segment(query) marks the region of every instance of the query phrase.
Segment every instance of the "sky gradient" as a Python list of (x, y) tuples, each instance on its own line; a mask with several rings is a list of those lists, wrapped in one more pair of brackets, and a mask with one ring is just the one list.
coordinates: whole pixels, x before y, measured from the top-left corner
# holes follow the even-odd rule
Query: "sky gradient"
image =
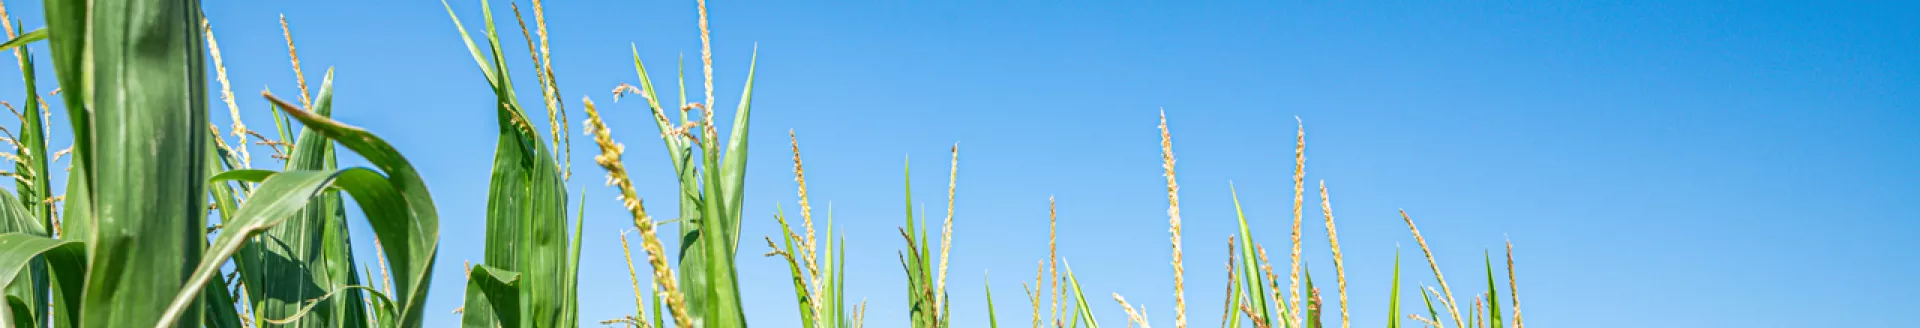
[[(1283, 250), (1291, 223), (1293, 137), (1298, 117), (1307, 130), (1307, 182), (1326, 181), (1339, 225), (1355, 327), (1381, 327), (1394, 255), (1403, 257), (1403, 302), (1419, 302), (1410, 286), (1434, 283), (1397, 209), (1416, 219), (1461, 300), (1485, 288), (1481, 254), (1515, 243), (1524, 318), (1541, 327), (1685, 327), (1896, 326), (1916, 304), (1920, 214), (1920, 102), (1920, 6), (1914, 3), (1636, 2), (1595, 3), (1239, 4), (994, 2), (969, 4), (863, 2), (711, 4), (720, 117), (731, 117), (753, 51), (759, 52), (739, 265), (749, 323), (767, 327), (797, 326), (798, 318), (785, 261), (762, 257), (761, 236), (774, 235), (776, 205), (797, 216), (786, 131), (799, 134), (816, 216), (830, 209), (848, 238), (849, 301), (868, 300), (871, 327), (903, 325), (906, 279), (896, 259), (903, 208), (902, 165), (914, 165), (915, 200), (940, 217), (950, 145), (961, 148), (950, 284), (955, 327), (985, 327), (982, 274), (990, 272), (1001, 324), (1024, 327), (1030, 310), (1020, 288), (1047, 253), (1047, 198), (1059, 199), (1060, 253), (1072, 264), (1104, 324), (1125, 324), (1112, 292), (1148, 309), (1155, 325), (1172, 327), (1171, 272), (1156, 115), (1164, 109), (1173, 130), (1186, 228), (1189, 321), (1198, 328), (1218, 325), (1224, 284), (1225, 239), (1235, 230), (1229, 186), (1236, 188), (1258, 240)], [(464, 284), (460, 262), (481, 259), (485, 198), (496, 133), (491, 94), (438, 1), (207, 1), (205, 5), (249, 126), (271, 126), (260, 88), (297, 93), (276, 15), (289, 19), (310, 84), (335, 67), (335, 118), (370, 129), (392, 142), (422, 170), (442, 214), (442, 242), (427, 315), (428, 327), (454, 326)], [(673, 214), (673, 180), (652, 123), (637, 100), (613, 104), (608, 89), (637, 81), (628, 52), (634, 46), (659, 81), (671, 81), (675, 62), (683, 54), (696, 73), (700, 47), (692, 1), (548, 2), (547, 9), (555, 70), (577, 134), (582, 96), (600, 102), (651, 212)], [(591, 141), (575, 135), (573, 188), (588, 199), (581, 278), (582, 321), (595, 322), (630, 314), (632, 296), (617, 234), (632, 225), (593, 165)], [(493, 3), (526, 107), (540, 106), (532, 70), (505, 1)], [(1305, 253), (1326, 291), (1334, 275), (1315, 195), (1308, 195)], [(29, 26), (41, 26), (37, 2), (20, 0), (11, 10)], [(451, 3), (471, 29), (480, 24), (477, 0)], [(18, 79), (0, 78), (0, 99), (21, 99)]]

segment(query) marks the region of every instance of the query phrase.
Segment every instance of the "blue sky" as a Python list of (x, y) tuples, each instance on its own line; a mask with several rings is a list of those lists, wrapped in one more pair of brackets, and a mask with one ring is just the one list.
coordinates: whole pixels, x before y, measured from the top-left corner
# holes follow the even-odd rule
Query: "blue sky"
[[(799, 133), (815, 208), (829, 204), (849, 239), (849, 296), (869, 301), (872, 326), (905, 323), (904, 276), (895, 257), (902, 208), (901, 165), (911, 157), (917, 198), (939, 213), (949, 145), (961, 143), (961, 156), (951, 284), (955, 326), (986, 326), (981, 273), (990, 272), (1002, 324), (1025, 325), (1029, 309), (1018, 287), (1046, 255), (1046, 198), (1060, 200), (1060, 253), (1074, 265), (1102, 322), (1125, 324), (1111, 292), (1147, 307), (1155, 325), (1172, 326), (1171, 281), (1155, 115), (1164, 108), (1172, 124), (1185, 214), (1190, 321), (1201, 328), (1218, 324), (1224, 281), (1224, 240), (1235, 230), (1228, 185), (1236, 185), (1256, 234), (1268, 247), (1283, 248), (1291, 218), (1291, 150), (1296, 116), (1306, 123), (1309, 184), (1325, 179), (1334, 197), (1356, 327), (1381, 326), (1394, 253), (1404, 256), (1407, 285), (1433, 282), (1396, 210), (1405, 208), (1418, 222), (1462, 300), (1482, 287), (1481, 253), (1515, 243), (1524, 317), (1540, 327), (1890, 326), (1911, 320), (1896, 315), (1914, 307), (1917, 215), (1908, 205), (1920, 199), (1920, 7), (1912, 3), (1653, 2), (1472, 4), (1238, 4), (1001, 2), (960, 4), (722, 2), (711, 5), (720, 107), (733, 109), (754, 46), (760, 50), (740, 267), (752, 324), (794, 327), (798, 319), (784, 261), (760, 257), (759, 237), (774, 234), (775, 205), (795, 209), (786, 130)], [(205, 3), (250, 126), (268, 126), (266, 104), (252, 95), (264, 86), (288, 95), (296, 90), (276, 20), (283, 12), (292, 25), (311, 84), (329, 67), (336, 67), (336, 118), (374, 130), (400, 148), (425, 174), (443, 214), (442, 245), (428, 311), (429, 326), (453, 326), (463, 284), (459, 263), (481, 258), (485, 191), (495, 134), (490, 94), (438, 1), (215, 1)], [(652, 125), (637, 102), (611, 104), (607, 90), (637, 80), (628, 57), (631, 43), (660, 79), (671, 79), (676, 56), (699, 57), (695, 13), (691, 1), (555, 1), (547, 6), (557, 76), (578, 132), (580, 97), (601, 102), (651, 210), (670, 214), (672, 179)], [(588, 199), (581, 289), (583, 321), (596, 322), (630, 313), (632, 299), (616, 233), (631, 224), (601, 181), (590, 142), (576, 135), (574, 186)], [(1330, 281), (1333, 273), (1322, 227), (1310, 219), (1305, 250), (1314, 275)], [(539, 106), (522, 40), (503, 24), (526, 106)], [(453, 3), (470, 27), (479, 24), (477, 1)], [(18, 80), (0, 79), (0, 97), (20, 99)], [(12, 12), (38, 12), (38, 3), (23, 0)]]

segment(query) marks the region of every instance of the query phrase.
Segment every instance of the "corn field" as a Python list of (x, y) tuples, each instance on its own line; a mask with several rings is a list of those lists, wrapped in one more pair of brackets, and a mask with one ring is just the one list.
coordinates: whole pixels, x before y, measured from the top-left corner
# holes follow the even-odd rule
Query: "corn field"
[[(17, 99), (19, 124), (4, 130), (14, 187), (0, 196), (0, 282), (5, 284), (0, 327), (420, 327), (430, 313), (425, 306), (440, 244), (440, 219), (422, 172), (377, 134), (331, 118), (334, 112), (367, 109), (333, 107), (334, 74), (329, 68), (310, 92), (284, 17), (281, 26), (300, 87), (295, 97), (263, 91), (258, 99), (234, 95), (212, 27), (196, 0), (46, 0), (44, 27), (26, 29), (0, 11), (9, 39), (0, 49), (14, 52), (29, 99)], [(777, 213), (772, 220), (742, 220), (753, 81), (749, 67), (727, 136), (719, 133), (707, 11), (700, 1), (700, 97), (689, 99), (685, 68), (676, 78), (678, 102), (666, 102), (634, 46), (635, 81), (614, 86), (610, 102), (637, 95), (654, 122), (651, 131), (634, 122), (606, 122), (592, 96), (569, 99), (554, 76), (543, 1), (533, 0), (526, 16), (517, 3), (509, 7), (532, 59), (507, 58), (492, 3), (478, 1), (479, 19), (455, 15), (457, 3), (442, 4), (494, 99), (498, 135), (486, 202), (484, 259), (463, 265), (467, 286), (457, 315), (464, 327), (577, 327), (584, 322), (636, 327), (744, 327), (753, 316), (743, 307), (739, 261), (785, 262), (801, 324), (810, 328), (864, 328), (869, 303), (847, 294), (847, 235), (809, 200), (798, 132), (789, 132), (798, 217)], [(1321, 213), (1308, 213), (1304, 124), (1295, 141), (1293, 223), (1289, 237), (1272, 255), (1254, 239), (1245, 214), (1237, 216), (1238, 232), (1228, 243), (1228, 276), (1194, 280), (1186, 271), (1185, 255), (1199, 244), (1184, 238), (1171, 129), (1163, 112), (1158, 123), (1167, 206), (1171, 291), (1161, 295), (1131, 295), (1137, 299), (1171, 298), (1174, 309), (1152, 313), (1187, 328), (1189, 301), (1224, 305), (1220, 318), (1224, 327), (1346, 328), (1354, 315), (1387, 316), (1388, 327), (1522, 327), (1511, 243), (1504, 258), (1486, 257), (1486, 289), (1470, 282), (1457, 299), (1412, 218), (1400, 213), (1433, 276), (1433, 288), (1409, 284), (1423, 299), (1403, 301), (1398, 256), (1386, 309), (1348, 309), (1348, 283), (1326, 182), (1317, 184)], [(991, 285), (977, 286), (987, 293), (986, 313), (954, 313), (947, 288), (974, 280), (949, 277), (961, 147), (948, 148), (946, 212), (929, 215), (913, 201), (910, 181), (897, 242), (907, 304), (871, 304), (906, 310), (910, 322), (876, 322), (876, 326), (949, 327), (952, 317), (982, 317), (996, 325), (1097, 328), (1096, 307), (1119, 306), (1128, 316), (1108, 319), (1108, 324), (1149, 327), (1149, 310), (1082, 282), (1056, 248), (1054, 221), (1049, 222), (1049, 257), (1037, 260), (1032, 282), (1019, 289), (1028, 306), (994, 308)], [(632, 313), (616, 318), (582, 318), (579, 275), (586, 197), (567, 187), (574, 173), (573, 136), (590, 135), (595, 164), (630, 216), (632, 232), (620, 235), (634, 298)], [(635, 189), (631, 175), (615, 127), (623, 133), (658, 133), (678, 188), (674, 213), (650, 213)], [(1304, 226), (1324, 227), (1336, 276), (1315, 279), (1305, 271), (1301, 245), (1321, 239), (1303, 235)], [(766, 257), (739, 258), (742, 224), (778, 224), (780, 236), (763, 236)], [(509, 67), (530, 63), (539, 87), (538, 106), (527, 106), (515, 91)], [(274, 127), (256, 130), (241, 123), (241, 103), (271, 105)], [(57, 90), (36, 90), (36, 60), (51, 60)], [(373, 236), (349, 236), (348, 199), (357, 205)], [(1225, 300), (1188, 300), (1188, 288), (1226, 288)], [(70, 133), (72, 144), (53, 151), (48, 135)], [(370, 167), (340, 167), (339, 156), (358, 156)], [(225, 107), (233, 125), (214, 125), (214, 109)], [(585, 119), (575, 132), (567, 106), (576, 104)], [(46, 126), (59, 107), (71, 126)], [(252, 167), (255, 155), (269, 157), (281, 167)], [(356, 247), (376, 249), (374, 259), (354, 258)], [(65, 174), (63, 193), (52, 187), (55, 174)]]

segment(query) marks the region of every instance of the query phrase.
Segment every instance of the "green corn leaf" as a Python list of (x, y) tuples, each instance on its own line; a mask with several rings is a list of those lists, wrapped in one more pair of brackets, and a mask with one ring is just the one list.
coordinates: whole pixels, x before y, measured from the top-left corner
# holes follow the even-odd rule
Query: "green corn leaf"
[[(88, 261), (83, 255), (64, 265), (50, 261), (48, 266), (50, 287), (52, 291), (52, 327), (63, 328), (81, 327), (81, 320)], [(73, 241), (84, 241), (92, 235), (91, 204), (87, 178), (82, 169), (74, 168), (68, 174), (67, 200), (62, 211), (64, 218), (61, 222), (62, 240)], [(72, 162), (76, 163), (80, 160), (77, 150)], [(76, 144), (75, 149), (81, 148)]]
[[(721, 185), (722, 176), (729, 176), (745, 172), (728, 172), (720, 167), (720, 155), (717, 149), (718, 140), (702, 140), (702, 166), (709, 169), (701, 175), (702, 192), (701, 197), (701, 216), (698, 233), (690, 244), (695, 247), (685, 258), (698, 258), (699, 269), (683, 276), (704, 276), (703, 286), (689, 288), (697, 292), (691, 294), (704, 294), (700, 311), (706, 315), (698, 321), (703, 326), (730, 327), (745, 326), (744, 313), (740, 306), (737, 278), (733, 259), (737, 245), (738, 213), (729, 211)], [(744, 160), (745, 154), (735, 154)], [(692, 182), (682, 181), (684, 185)]]
[(560, 322), (570, 325), (579, 322), (578, 271), (580, 261), (582, 234), (584, 223), (584, 207), (586, 199), (583, 194), (576, 209), (570, 248), (570, 258), (566, 263), (564, 272), (562, 276), (565, 282), (565, 296), (560, 300), (564, 301), (561, 312), (564, 316)]
[(997, 328), (997, 316), (995, 315), (991, 292), (990, 282), (990, 278), (986, 278), (983, 274), (983, 285), (985, 290), (985, 294), (988, 317), (989, 328)]
[(916, 221), (912, 199), (910, 162), (903, 164), (903, 182), (906, 217), (906, 224), (900, 231), (902, 236), (907, 242), (907, 248), (900, 257), (908, 279), (909, 308), (912, 326), (916, 328), (930, 328), (939, 327), (940, 318), (935, 308), (937, 302), (928, 259), (930, 245), (926, 243), (923, 225)]
[(205, 310), (202, 323), (205, 328), (239, 328), (243, 327), (235, 307), (237, 304), (233, 296), (227, 288), (228, 282), (222, 275), (216, 274), (203, 288), (201, 295), (201, 301)]
[[(16, 181), (16, 190), (19, 194), (18, 202), (39, 222), (41, 227), (51, 227), (53, 223), (51, 204), (45, 200), (52, 195), (51, 183), (52, 173), (48, 168), (49, 156), (45, 128), (40, 101), (24, 101), (21, 107), (21, 124), (17, 141), (23, 146), (19, 153), (24, 162), (16, 163), (15, 172), (29, 175), (27, 181)], [(25, 94), (38, 98), (36, 71), (33, 52), (26, 48), (20, 48), (17, 53), (19, 56)], [(35, 287), (43, 295), (46, 287)], [(44, 29), (35, 32), (44, 34)], [(37, 300), (29, 297), (28, 302)]]
[(1304, 286), (1306, 290), (1307, 296), (1306, 304), (1302, 310), (1305, 315), (1302, 326), (1306, 328), (1321, 328), (1322, 309), (1322, 304), (1319, 298), (1319, 292), (1314, 286), (1310, 273), (1304, 273), (1307, 269), (1303, 267), (1303, 278), (1305, 282)]
[[(387, 313), (393, 311), (391, 299), (371, 286), (353, 285), (334, 290), (315, 299), (307, 306), (294, 313), (291, 317), (279, 319), (264, 319), (263, 323), (278, 325), (297, 321), (312, 313), (312, 309), (316, 306), (350, 292), (365, 292), (373, 302), (369, 302), (370, 312), (379, 313)], [(385, 325), (376, 323), (368, 326), (374, 326)]]
[[(61, 223), (62, 239), (70, 241), (85, 241), (93, 235), (93, 224), (90, 170), (94, 152), (92, 126), (92, 70), (88, 13), (95, 4), (91, 1), (46, 1), (44, 10), (51, 58), (72, 133), (73, 156), (70, 161), (63, 214), (65, 218)], [(83, 250), (78, 252), (83, 254), (64, 264), (49, 262), (49, 280), (51, 291), (51, 320), (53, 327), (64, 328), (80, 327), (87, 263)]]
[(1423, 301), (1425, 304), (1429, 314), (1428, 318), (1437, 323), (1442, 320), (1433, 304), (1431, 294), (1424, 288), (1419, 289), (1422, 294)]
[[(23, 273), (27, 273), (36, 259), (43, 259), (55, 267), (83, 265), (86, 256), (83, 242), (64, 241), (21, 232), (0, 233), (0, 283), (6, 283), (8, 288), (18, 282)], [(14, 316), (32, 316), (31, 312), (14, 312)], [(0, 322), (17, 322), (12, 318), (1, 318)]]
[[(188, 306), (208, 281), (219, 275), (219, 268), (244, 245), (245, 240), (274, 226), (285, 223), (328, 189), (329, 185), (336, 184), (355, 196), (371, 220), (395, 219), (377, 211), (394, 208), (394, 204), (403, 203), (400, 193), (387, 184), (388, 178), (370, 169), (352, 168), (338, 171), (291, 171), (272, 174), (259, 181), (259, 189), (240, 208), (215, 240), (208, 253), (200, 261), (185, 289), (175, 297), (157, 326), (169, 325), (189, 311)], [(214, 176), (212, 180), (219, 181), (257, 177), (256, 171), (245, 171), (239, 174)], [(311, 312), (311, 307), (298, 308), (286, 318), (269, 318), (291, 320)], [(322, 302), (330, 300), (343, 288), (314, 297)]]
[[(716, 290), (715, 285), (725, 283), (714, 279), (713, 274), (721, 271), (709, 265), (709, 254), (706, 247), (707, 241), (716, 238), (703, 238), (703, 231), (708, 223), (716, 221), (707, 219), (708, 212), (718, 212), (709, 208), (706, 195), (701, 189), (702, 182), (700, 170), (693, 158), (692, 145), (682, 138), (668, 133), (674, 129), (674, 125), (666, 119), (667, 110), (659, 104), (657, 93), (645, 68), (637, 53), (637, 47), (631, 47), (636, 73), (640, 79), (642, 94), (648, 101), (649, 108), (654, 115), (680, 188), (679, 207), (679, 217), (686, 221), (679, 225), (681, 243), (677, 262), (683, 273), (677, 277), (685, 290), (698, 291)], [(709, 299), (717, 297), (705, 292), (688, 292), (684, 299), (695, 326), (702, 326), (709, 315)], [(687, 122), (686, 113), (681, 111), (680, 122)], [(684, 101), (684, 83), (682, 83), (682, 108), (686, 105)], [(732, 260), (729, 256), (725, 263), (729, 268)]]
[[(444, 3), (495, 94), (499, 131), (488, 203), (485, 263), (498, 269), (519, 273), (517, 309), (496, 309), (496, 311), (518, 311), (521, 327), (555, 327), (577, 325), (577, 307), (573, 298), (576, 260), (568, 239), (579, 240), (568, 236), (565, 206), (567, 196), (560, 167), (513, 94), (508, 66), (503, 57), (489, 6), (483, 0), (481, 6), (490, 56), (484, 56), (467, 36), (458, 19)], [(466, 316), (472, 320), (492, 320), (486, 316)]]
[[(745, 315), (741, 307), (738, 281), (734, 258), (737, 253), (740, 213), (737, 209), (737, 201), (731, 202), (741, 190), (727, 190), (727, 181), (743, 180), (745, 171), (737, 169), (745, 167), (746, 153), (727, 153), (727, 161), (740, 161), (741, 167), (736, 168), (723, 164), (719, 137), (715, 135), (699, 140), (700, 162), (705, 171), (689, 175), (683, 167), (681, 183), (683, 190), (696, 183), (700, 185), (697, 216), (700, 220), (697, 225), (684, 225), (698, 228), (690, 230), (682, 228), (682, 240), (689, 241), (682, 245), (681, 267), (683, 271), (682, 279), (688, 290), (705, 292), (689, 293), (687, 300), (689, 307), (704, 315), (693, 322), (698, 326), (732, 327), (745, 325)], [(743, 134), (748, 127), (744, 123), (735, 125), (735, 134)], [(744, 150), (744, 138), (738, 138), (729, 142)], [(745, 122), (746, 115), (737, 115), (736, 121)], [(715, 127), (707, 126), (702, 129), (711, 129)], [(699, 268), (690, 271), (684, 268)]]
[(650, 283), (650, 293), (649, 291), (652, 317), (653, 327), (666, 327), (664, 319), (665, 314), (662, 310), (661, 297), (661, 293), (658, 287), (658, 282)]
[[(637, 74), (640, 80), (641, 95), (647, 102), (649, 108), (654, 116), (657, 127), (660, 131), (667, 131), (674, 128), (673, 123), (666, 119), (666, 109), (660, 105), (657, 94), (648, 73), (637, 52), (637, 46), (630, 44), (630, 49)], [(684, 139), (663, 134), (662, 139), (666, 144), (666, 148), (676, 171), (681, 169), (687, 164), (681, 155), (685, 150), (682, 143)], [(682, 121), (686, 121), (683, 116)]]
[[(21, 274), (30, 271), (35, 262), (44, 262), (51, 272), (64, 273), (79, 273), (87, 260), (86, 247), (80, 242), (58, 240), (21, 232), (0, 233), (0, 283), (6, 283), (11, 288), (11, 283), (20, 281)], [(52, 321), (59, 327), (66, 327), (78, 324), (77, 312), (69, 311), (56, 312)], [(78, 288), (57, 288), (52, 290), (55, 300), (78, 300), (82, 291)], [(0, 318), (0, 322), (12, 323), (30, 320), (33, 312), (8, 310), (9, 314), (13, 318)], [(70, 281), (77, 281), (81, 277), (64, 277)], [(67, 284), (55, 286), (76, 286), (79, 284)], [(45, 322), (48, 320), (31, 320), (39, 322)]]
[[(749, 129), (754, 73), (754, 69), (757, 65), (757, 47), (751, 60), (749, 70), (735, 117), (724, 159), (720, 172), (724, 172), (720, 179), (720, 189), (724, 197), (722, 201), (727, 207), (724, 213), (740, 213), (744, 191), (742, 186), (744, 182), (748, 145), (747, 133)], [(727, 226), (727, 236), (737, 248), (738, 240), (738, 223)]]
[(0, 234), (0, 283), (6, 283), (10, 286), (27, 268), (31, 261), (46, 254), (50, 260), (54, 257), (65, 256), (71, 259), (79, 259), (85, 256), (80, 242), (66, 241), (20, 232), (6, 232)]
[(462, 311), (463, 327), (472, 328), (522, 327), (519, 308), (519, 282), (520, 274), (482, 264), (472, 266), (468, 276), (468, 286), (466, 292), (466, 302)]
[[(93, 151), (91, 127), (92, 64), (87, 60), (90, 56), (88, 13), (93, 1), (46, 1), (45, 6), (45, 18), (55, 73), (61, 89), (73, 136), (73, 157), (70, 162), (74, 168), (70, 174), (69, 184), (79, 183), (82, 188), (67, 188), (69, 195), (67, 204), (91, 201), (86, 199), (76, 199), (75, 193), (85, 195), (87, 170), (90, 166)], [(76, 211), (61, 211), (72, 219)], [(77, 235), (91, 235), (85, 229)], [(76, 232), (63, 226), (63, 232)], [(63, 305), (55, 308), (67, 308)]]
[[(236, 307), (243, 305), (237, 302), (235, 294), (227, 288), (231, 285), (225, 275), (215, 275), (209, 283), (203, 288), (201, 300), (207, 312), (203, 316), (203, 324), (210, 328), (240, 328), (244, 325)], [(209, 187), (217, 217), (221, 223), (232, 222), (239, 203), (238, 197), (239, 193), (229, 181), (209, 182)], [(208, 136), (206, 175), (214, 176), (230, 168), (238, 167), (238, 160), (234, 154), (226, 152), (213, 144), (221, 137), (209, 129)]]
[(1488, 290), (1486, 302), (1486, 312), (1488, 317), (1486, 322), (1490, 324), (1489, 327), (1502, 327), (1502, 321), (1497, 290), (1498, 285), (1495, 279), (1493, 268), (1491, 265), (1490, 254), (1483, 251), (1483, 258), (1487, 271), (1487, 276)]
[(43, 40), (47, 38), (47, 32), (45, 28), (40, 28), (20, 35), (12, 39), (0, 44), (0, 51), (8, 50), (25, 45), (32, 42)]
[[(1244, 292), (1241, 288), (1241, 283), (1239, 279), (1235, 279), (1229, 278), (1228, 292), (1226, 294), (1226, 305), (1223, 309), (1223, 317), (1222, 327), (1237, 328), (1242, 321), (1238, 316), (1232, 315), (1239, 310), (1241, 300), (1244, 298)], [(1237, 273), (1229, 272), (1230, 276)]]
[(344, 179), (335, 183), (351, 195), (369, 220), (379, 242), (383, 244), (392, 271), (399, 272), (393, 279), (393, 302), (397, 307), (390, 321), (397, 327), (418, 327), (424, 313), (426, 289), (430, 282), (439, 236), (438, 215), (427, 187), (417, 171), (397, 150), (380, 138), (362, 129), (307, 112), (289, 103), (269, 95), (268, 100), (308, 127), (316, 129), (343, 147), (353, 151), (386, 174), (382, 179)]
[[(519, 272), (518, 310), (521, 327), (547, 327), (577, 325), (576, 282), (578, 238), (567, 235), (565, 205), (567, 197), (560, 165), (527, 116), (513, 93), (508, 66), (502, 54), (489, 5), (483, 0), (481, 4), (489, 55), (482, 54), (448, 6), (449, 13), (495, 94), (499, 133), (488, 202), (486, 264), (501, 270)], [(472, 320), (492, 320), (486, 316), (467, 316)]]
[[(243, 250), (235, 254), (235, 264), (248, 285), (249, 298), (256, 313), (264, 318), (275, 319), (289, 318), (304, 310), (308, 313), (289, 323), (287, 327), (336, 327), (349, 322), (366, 322), (362, 297), (358, 290), (347, 290), (322, 302), (308, 304), (331, 291), (358, 284), (353, 273), (350, 242), (346, 235), (344, 205), (337, 192), (324, 192), (286, 222), (269, 228), (258, 237), (247, 242)], [(334, 171), (336, 158), (332, 141), (312, 128), (302, 128), (285, 164), (285, 169), (291, 171)], [(314, 101), (314, 114), (324, 116), (331, 115), (334, 70), (329, 69), (324, 77)], [(243, 174), (261, 174), (256, 171)]]
[[(4, 289), (4, 298), (18, 301), (24, 304), (44, 304), (44, 296), (49, 287), (46, 267), (42, 258), (31, 257), (24, 274), (15, 276), (9, 281), (0, 281), (0, 284), (7, 284)], [(35, 236), (50, 237), (42, 224), (15, 199), (10, 193), (0, 192), (0, 233), (20, 233)], [(38, 318), (45, 317), (44, 308), (39, 306), (25, 306), (22, 311), (12, 311), (5, 314), (14, 317), (13, 322), (32, 324), (38, 323)], [(0, 324), (9, 321), (0, 316)]]
[(1088, 303), (1082, 290), (1081, 286), (1072, 270), (1070, 265), (1066, 265), (1068, 279), (1073, 290), (1073, 295), (1075, 299), (1075, 307), (1080, 320), (1084, 320), (1087, 324), (1089, 328), (1099, 328), (1096, 318), (1092, 315), (1091, 308)]
[[(186, 304), (169, 311), (169, 301), (184, 288), (198, 292), (198, 286), (187, 286), (188, 270), (203, 251), (206, 203), (203, 149), (208, 128), (202, 39), (198, 26), (199, 10), (197, 1), (91, 0), (84, 23), (90, 25), (84, 37), (80, 90), (88, 100), (91, 117), (74, 117), (97, 129), (75, 133), (90, 133), (90, 148), (85, 173), (94, 193), (90, 199), (92, 235), (86, 239), (90, 255), (82, 310), (85, 327), (151, 327), (168, 315), (198, 318), (198, 307)], [(56, 54), (56, 60), (73, 57)]]
[(4, 297), (4, 306), (0, 306), (0, 320), (7, 320), (0, 323), (4, 323), (11, 324), (12, 327), (38, 327), (38, 317), (31, 315), (36, 311), (33, 306), (28, 305), (30, 302), (18, 297), (9, 295)]
[(1388, 313), (1387, 328), (1400, 328), (1401, 314), (1399, 302), (1400, 298), (1400, 274), (1399, 255), (1397, 250), (1396, 250), (1392, 280), (1390, 287), (1390, 295), (1388, 305)]
[(845, 323), (844, 311), (840, 308), (844, 297), (840, 289), (841, 283), (841, 272), (838, 266), (840, 260), (836, 255), (839, 250), (835, 246), (834, 221), (832, 215), (831, 207), (828, 208), (824, 234), (822, 239), (824, 249), (821, 256), (823, 281), (822, 292), (823, 311), (821, 315), (825, 327), (839, 327)]
[[(1272, 326), (1275, 318), (1269, 311), (1269, 305), (1264, 297), (1267, 293), (1264, 286), (1258, 282), (1266, 280), (1260, 275), (1258, 258), (1254, 248), (1254, 239), (1237, 196), (1237, 190), (1230, 184), (1229, 189), (1233, 199), (1241, 241), (1238, 243), (1242, 280), (1246, 282), (1245, 289), (1249, 305), (1259, 317), (1252, 319), (1266, 321), (1268, 326)], [(1279, 320), (1279, 322), (1287, 322), (1287, 320)]]
[[(183, 317), (193, 317), (188, 307), (207, 282), (219, 274), (219, 268), (244, 245), (246, 239), (271, 227), (286, 222), (298, 211), (320, 195), (340, 174), (326, 171), (291, 171), (272, 175), (261, 181), (259, 189), (233, 216), (233, 221), (225, 223), (223, 229), (210, 248), (210, 253), (202, 257), (187, 286), (173, 300), (162, 317), (155, 326), (166, 326)], [(228, 178), (224, 176), (214, 176), (216, 181)], [(90, 315), (86, 320), (95, 320)]]
[(848, 327), (849, 314), (845, 305), (845, 266), (844, 253), (845, 246), (844, 237), (839, 241), (839, 245), (832, 251), (834, 259), (834, 287), (832, 288), (834, 295), (831, 299), (834, 305), (833, 311), (837, 325), (836, 327)]
[[(783, 210), (776, 207), (775, 218), (780, 225), (780, 233), (783, 242), (777, 250), (784, 252), (784, 258), (788, 265), (799, 312), (801, 316), (803, 327), (816, 327), (817, 321), (821, 320), (820, 315), (812, 311), (812, 304), (818, 301), (809, 296), (807, 279), (800, 264), (795, 260), (796, 256), (805, 255), (795, 252), (792, 230), (784, 218)], [(770, 241), (768, 246), (773, 246)]]

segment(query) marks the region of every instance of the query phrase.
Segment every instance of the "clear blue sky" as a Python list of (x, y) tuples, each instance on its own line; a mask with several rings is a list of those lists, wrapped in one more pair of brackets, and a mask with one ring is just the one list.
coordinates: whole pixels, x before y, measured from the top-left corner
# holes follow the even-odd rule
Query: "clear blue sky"
[[(711, 5), (721, 106), (733, 109), (754, 44), (761, 50), (740, 267), (752, 324), (795, 327), (798, 319), (784, 261), (761, 257), (760, 236), (774, 234), (774, 206), (795, 207), (785, 131), (801, 135), (814, 204), (830, 204), (849, 235), (849, 296), (870, 301), (869, 324), (882, 327), (905, 323), (905, 281), (898, 263), (902, 161), (911, 154), (919, 200), (939, 213), (949, 144), (962, 144), (951, 286), (955, 326), (985, 326), (980, 274), (991, 270), (1002, 324), (1022, 327), (1030, 318), (1019, 286), (1046, 255), (1046, 198), (1060, 198), (1060, 251), (1077, 270), (1102, 322), (1125, 324), (1111, 292), (1148, 307), (1155, 325), (1172, 326), (1171, 282), (1155, 114), (1164, 107), (1172, 123), (1184, 194), (1191, 321), (1199, 328), (1217, 325), (1223, 288), (1224, 239), (1234, 230), (1227, 183), (1236, 184), (1258, 237), (1271, 247), (1283, 246), (1290, 221), (1292, 135), (1298, 115), (1308, 128), (1308, 180), (1327, 180), (1338, 215), (1357, 327), (1381, 326), (1393, 253), (1405, 256), (1407, 285), (1433, 282), (1395, 209), (1406, 209), (1420, 224), (1462, 299), (1482, 286), (1481, 256), (1510, 237), (1517, 247), (1524, 317), (1541, 327), (1680, 327), (1897, 326), (1916, 305), (1920, 219), (1920, 102), (1920, 5), (1890, 2), (1803, 4), (1766, 2), (1551, 4), (1230, 4), (1013, 2), (953, 4), (719, 2)], [(337, 67), (336, 118), (372, 129), (397, 145), (425, 173), (443, 215), (442, 245), (428, 313), (429, 326), (454, 326), (462, 288), (461, 261), (480, 259), (484, 196), (496, 133), (491, 96), (438, 1), (210, 1), (206, 4), (250, 125), (267, 126), (266, 104), (253, 96), (263, 85), (290, 95), (295, 88), (275, 16), (286, 13), (312, 84), (328, 66)], [(671, 177), (652, 124), (636, 101), (612, 105), (607, 90), (635, 81), (627, 47), (636, 45), (659, 79), (670, 79), (675, 56), (699, 57), (692, 1), (553, 1), (547, 7), (557, 73), (576, 126), (582, 95), (602, 103), (652, 211), (671, 213)], [(631, 226), (591, 163), (592, 145), (576, 135), (574, 185), (589, 199), (581, 278), (582, 320), (593, 322), (630, 313), (632, 296), (616, 233)], [(518, 31), (503, 29), (527, 106), (539, 103)], [(1309, 221), (1307, 253), (1315, 274), (1331, 284), (1332, 268), (1318, 221)], [(453, 3), (471, 27), (479, 24), (476, 1)], [(17, 80), (0, 78), (0, 97), (19, 100)], [(37, 13), (38, 2), (16, 1), (14, 13)]]

